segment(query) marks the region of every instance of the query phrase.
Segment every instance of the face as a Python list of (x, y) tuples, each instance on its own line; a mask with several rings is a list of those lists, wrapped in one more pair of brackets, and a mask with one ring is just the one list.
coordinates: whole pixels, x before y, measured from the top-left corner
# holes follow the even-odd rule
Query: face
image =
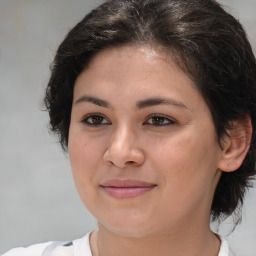
[(205, 220), (209, 224), (210, 207), (214, 191), (219, 178), (218, 166), (221, 156), (221, 151), (216, 140), (215, 131), (210, 112), (204, 100), (189, 77), (178, 68), (171, 58), (164, 50), (138, 46), (127, 46), (103, 50), (91, 60), (88, 67), (79, 75), (75, 83), (69, 135), (69, 154), (73, 175), (78, 192), (84, 204), (98, 220), (100, 227), (119, 234), (133, 236), (140, 236), (156, 232), (164, 232), (192, 224), (197, 222), (201, 223)]

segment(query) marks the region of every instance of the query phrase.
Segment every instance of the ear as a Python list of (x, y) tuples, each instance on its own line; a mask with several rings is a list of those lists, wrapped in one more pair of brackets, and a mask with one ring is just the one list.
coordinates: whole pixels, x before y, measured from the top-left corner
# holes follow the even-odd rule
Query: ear
[(218, 168), (223, 171), (227, 172), (231, 172), (237, 170), (241, 166), (244, 159), (250, 147), (251, 140), (252, 134), (252, 128), (251, 119), (249, 115), (245, 115), (238, 120), (231, 121), (231, 128), (226, 131), (228, 135), (224, 136), (222, 145), (223, 149), (219, 163)]

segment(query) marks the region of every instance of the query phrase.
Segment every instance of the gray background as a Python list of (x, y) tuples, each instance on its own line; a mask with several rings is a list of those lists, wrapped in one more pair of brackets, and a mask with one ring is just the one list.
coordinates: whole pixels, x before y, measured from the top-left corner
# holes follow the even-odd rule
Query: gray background
[[(80, 201), (74, 187), (68, 159), (58, 146), (56, 138), (48, 134), (47, 127), (48, 116), (41, 108), (41, 101), (49, 76), (49, 64), (52, 60), (55, 50), (70, 27), (83, 17), (86, 12), (96, 6), (101, 1), (75, 0), (0, 0), (0, 191), (0, 254), (13, 247), (22, 246), (50, 240), (70, 240), (81, 236), (96, 227), (96, 222), (90, 215)], [(229, 237), (231, 246), (241, 255), (256, 256), (256, 222), (255, 218), (256, 206), (256, 189), (254, 188), (247, 196), (243, 210), (243, 221)], [(256, 0), (222, 0), (221, 2), (227, 4), (231, 12), (243, 23), (256, 53)], [(221, 228), (223, 234), (227, 234), (232, 229), (232, 219), (228, 219)]]

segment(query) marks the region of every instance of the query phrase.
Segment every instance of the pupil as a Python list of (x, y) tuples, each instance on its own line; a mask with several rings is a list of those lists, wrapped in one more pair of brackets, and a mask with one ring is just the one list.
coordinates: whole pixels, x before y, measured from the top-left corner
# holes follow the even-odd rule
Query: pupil
[(101, 124), (102, 120), (102, 117), (98, 116), (93, 116), (92, 119), (93, 123), (96, 124)]
[(154, 117), (152, 121), (153, 121), (153, 124), (158, 125), (163, 123), (163, 118), (161, 117)]

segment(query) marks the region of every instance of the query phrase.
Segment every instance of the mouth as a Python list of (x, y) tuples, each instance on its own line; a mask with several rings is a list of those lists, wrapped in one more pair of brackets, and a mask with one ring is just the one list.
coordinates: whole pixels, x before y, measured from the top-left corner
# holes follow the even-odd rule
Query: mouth
[(126, 180), (112, 179), (114, 180), (109, 180), (101, 185), (100, 184), (100, 188), (110, 196), (119, 199), (125, 199), (132, 198), (143, 195), (144, 194), (150, 191), (156, 187), (158, 185), (154, 184), (136, 180), (132, 180), (130, 179)]

